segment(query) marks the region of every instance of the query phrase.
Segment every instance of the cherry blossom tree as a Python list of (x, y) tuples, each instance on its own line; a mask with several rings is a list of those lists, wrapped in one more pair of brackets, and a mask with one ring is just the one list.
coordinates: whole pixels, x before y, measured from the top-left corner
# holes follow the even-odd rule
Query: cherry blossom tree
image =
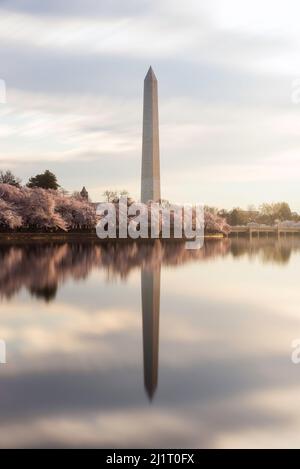
[[(7, 229), (11, 230), (15, 229), (48, 231), (61, 230), (67, 231), (72, 230), (91, 230), (95, 228), (97, 222), (96, 207), (86, 199), (72, 196), (56, 190), (38, 188), (18, 187), (7, 184), (0, 184), (0, 229)], [(211, 211), (205, 210), (204, 215), (205, 227), (205, 231), (211, 233), (219, 233), (228, 234), (230, 228), (225, 219)], [(148, 204), (148, 221), (153, 217), (158, 217), (157, 222), (160, 231), (167, 222), (173, 227), (177, 214), (173, 213), (169, 221), (163, 217), (162, 205), (158, 214), (150, 212), (150, 204)], [(119, 220), (119, 199), (115, 197), (114, 202), (117, 213), (117, 224)], [(133, 203), (132, 198), (126, 198), (127, 204), (121, 209), (126, 211)], [(127, 223), (134, 222), (135, 216), (128, 216)], [(123, 216), (127, 217), (126, 212)]]
[(61, 194), (54, 190), (48, 190), (40, 188), (31, 188), (25, 187), (19, 188), (6, 184), (0, 184), (0, 191), (1, 211), (0, 226), (3, 228), (14, 229), (16, 228), (52, 231), (57, 229), (66, 231), (70, 229), (90, 229), (96, 226), (96, 214), (94, 206), (84, 199), (79, 199)]
[(7, 202), (1, 199), (0, 200), (0, 227), (5, 228), (14, 229), (18, 228), (22, 226), (22, 219), (13, 209), (11, 205)]
[(58, 195), (52, 194), (55, 199), (56, 211), (63, 219), (67, 229), (91, 229), (95, 228), (97, 220), (96, 217), (96, 211), (93, 205), (87, 200), (83, 198), (71, 197), (66, 196), (62, 195)]

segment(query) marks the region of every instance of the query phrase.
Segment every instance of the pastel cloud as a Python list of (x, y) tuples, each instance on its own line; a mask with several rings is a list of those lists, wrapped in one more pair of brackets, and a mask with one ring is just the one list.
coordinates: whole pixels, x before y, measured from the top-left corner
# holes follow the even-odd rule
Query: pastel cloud
[[(264, 8), (256, 1), (246, 8), (242, 8), (238, 1), (231, 0), (225, 5), (219, 0), (201, 3), (190, 0), (188, 9), (179, 2), (112, 2), (109, 8), (101, 2), (52, 3), (51, 7), (31, 0), (25, 8), (18, 2), (2, 2), (0, 21), (0, 55), (8, 91), (8, 103), (0, 107), (1, 125), (0, 168), (10, 167), (26, 180), (33, 173), (49, 167), (57, 172), (62, 185), (69, 190), (80, 189), (83, 184), (87, 185), (93, 198), (98, 201), (104, 189), (127, 187), (136, 198), (139, 192), (142, 104), (142, 79), (150, 62), (159, 76), (161, 139), (161, 157), (164, 197), (171, 199), (199, 200), (205, 198), (206, 204), (231, 206), (272, 201), (280, 197), (290, 202), (293, 209), (300, 209), (295, 192), (296, 176), (299, 172), (299, 156), (298, 107), (291, 103), (292, 82), (300, 68), (298, 49), (300, 38), (296, 22), (298, 6), (293, 0), (275, 2), (266, 16)], [(275, 183), (281, 183), (277, 193)]]

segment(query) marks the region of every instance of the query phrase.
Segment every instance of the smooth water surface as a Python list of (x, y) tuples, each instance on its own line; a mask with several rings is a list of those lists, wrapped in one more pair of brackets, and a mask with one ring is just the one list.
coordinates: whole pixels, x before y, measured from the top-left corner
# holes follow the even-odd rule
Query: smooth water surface
[(0, 338), (6, 342), (7, 364), (0, 364), (0, 447), (200, 447), (208, 448), (245, 447), (300, 447), (300, 365), (291, 363), (292, 341), (300, 337), (300, 238), (283, 239), (209, 240), (200, 251), (187, 251), (184, 243), (112, 244), (20, 244), (0, 246)]

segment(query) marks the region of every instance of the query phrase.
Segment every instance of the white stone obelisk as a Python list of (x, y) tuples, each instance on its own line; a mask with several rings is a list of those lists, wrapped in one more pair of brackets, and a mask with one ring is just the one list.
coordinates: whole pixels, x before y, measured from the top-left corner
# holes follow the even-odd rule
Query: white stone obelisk
[(141, 196), (141, 202), (146, 203), (150, 200), (157, 202), (161, 199), (160, 182), (160, 167), (159, 144), (159, 130), (158, 107), (158, 89), (157, 80), (151, 66), (150, 67), (144, 81), (144, 96), (143, 119), (143, 133), (142, 156)]

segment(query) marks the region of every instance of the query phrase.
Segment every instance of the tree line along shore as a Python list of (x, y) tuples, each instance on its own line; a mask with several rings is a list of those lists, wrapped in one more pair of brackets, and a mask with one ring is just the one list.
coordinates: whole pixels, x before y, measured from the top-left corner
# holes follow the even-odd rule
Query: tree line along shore
[[(29, 179), (26, 185), (22, 185), (20, 180), (10, 171), (0, 171), (0, 233), (40, 233), (69, 234), (94, 232), (98, 220), (96, 212), (97, 204), (92, 202), (85, 187), (79, 192), (68, 193), (59, 185), (56, 175), (47, 169), (44, 173), (33, 176)], [(229, 211), (206, 206), (204, 212), (205, 234), (229, 234), (231, 226), (246, 225), (253, 223), (272, 225), (285, 221), (300, 222), (300, 217), (298, 213), (292, 212), (286, 201), (272, 204), (263, 204), (258, 208), (250, 207), (246, 210), (235, 208)], [(133, 201), (126, 190), (118, 191), (106, 190), (102, 195), (105, 202), (118, 203), (119, 197), (126, 196), (130, 205)], [(167, 207), (171, 204), (166, 200), (161, 200), (161, 207)]]

